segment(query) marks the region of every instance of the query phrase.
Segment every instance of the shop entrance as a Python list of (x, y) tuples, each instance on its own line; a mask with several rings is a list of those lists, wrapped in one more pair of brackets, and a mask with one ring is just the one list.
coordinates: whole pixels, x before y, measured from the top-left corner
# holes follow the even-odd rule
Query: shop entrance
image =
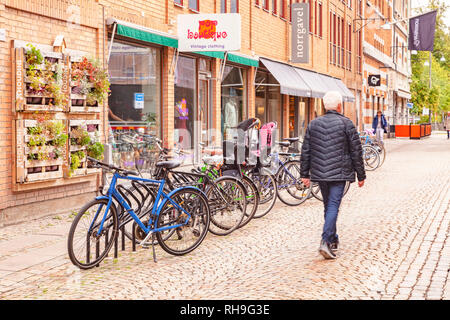
[(289, 96), (289, 137), (302, 137), (306, 131), (307, 121), (307, 98), (305, 98), (294, 96)]
[(201, 142), (207, 145), (211, 144), (212, 141), (210, 141), (212, 137), (211, 131), (212, 125), (212, 102), (211, 89), (210, 91), (211, 86), (210, 83), (211, 73), (207, 71), (200, 71), (198, 78), (198, 84), (199, 88), (198, 93), (198, 103), (197, 110), (198, 108), (196, 127), (194, 141), (195, 159), (197, 162), (201, 161), (201, 152), (199, 144)]

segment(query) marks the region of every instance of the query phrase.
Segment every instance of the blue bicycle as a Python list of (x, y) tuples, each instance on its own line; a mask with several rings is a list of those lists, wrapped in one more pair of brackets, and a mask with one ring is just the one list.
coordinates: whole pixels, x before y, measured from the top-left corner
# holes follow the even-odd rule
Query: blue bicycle
[[(82, 269), (89, 269), (98, 265), (107, 255), (118, 236), (120, 230), (126, 222), (118, 217), (118, 209), (114, 203), (113, 199), (119, 203), (133, 219), (144, 236), (140, 244), (145, 247), (152, 245), (154, 254), (155, 235), (160, 246), (167, 252), (173, 255), (184, 255), (196, 249), (204, 239), (208, 231), (210, 220), (210, 211), (207, 198), (202, 191), (197, 188), (188, 186), (176, 189), (167, 194), (164, 191), (165, 180), (155, 180), (140, 178), (136, 172), (126, 170), (104, 163), (92, 158), (87, 159), (96, 167), (114, 172), (107, 194), (86, 204), (77, 214), (70, 228), (68, 240), (68, 253), (72, 263)], [(138, 216), (117, 189), (117, 182), (120, 179), (141, 182), (148, 184), (154, 184), (156, 192), (154, 204), (144, 215)], [(177, 167), (180, 163), (173, 161), (164, 161), (157, 163), (157, 167), (169, 169)]]

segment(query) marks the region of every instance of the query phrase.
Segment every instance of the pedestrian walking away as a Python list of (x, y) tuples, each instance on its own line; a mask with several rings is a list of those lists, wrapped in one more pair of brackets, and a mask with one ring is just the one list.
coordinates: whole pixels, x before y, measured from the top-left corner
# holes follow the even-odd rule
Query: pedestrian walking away
[(448, 116), (447, 117), (446, 124), (445, 128), (447, 132), (447, 139), (450, 139), (450, 115)]
[(372, 125), (373, 130), (376, 135), (376, 139), (383, 144), (384, 144), (383, 138), (383, 134), (388, 132), (387, 131), (387, 122), (385, 118), (385, 117), (380, 110), (379, 110), (376, 117), (374, 117)]
[(301, 151), (301, 174), (302, 182), (307, 186), (312, 182), (318, 182), (323, 198), (325, 221), (319, 251), (326, 259), (335, 259), (339, 243), (339, 239), (335, 229), (340, 205), (346, 181), (355, 182), (355, 172), (358, 180), (359, 187), (363, 187), (366, 177), (362, 154), (362, 145), (357, 131), (351, 120), (341, 114), (342, 110), (342, 97), (340, 93), (335, 91), (329, 91), (323, 98), (326, 114), (311, 121), (307, 128)]

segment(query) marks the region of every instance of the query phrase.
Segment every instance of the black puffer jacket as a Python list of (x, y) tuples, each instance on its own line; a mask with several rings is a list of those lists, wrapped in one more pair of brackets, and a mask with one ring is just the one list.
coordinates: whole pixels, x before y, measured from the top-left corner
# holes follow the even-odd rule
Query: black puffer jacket
[(301, 178), (309, 178), (313, 181), (355, 181), (355, 171), (359, 182), (365, 180), (366, 176), (362, 156), (362, 148), (360, 139), (356, 129), (351, 120), (335, 111), (329, 110), (325, 115), (313, 120), (308, 126), (302, 147), (301, 156)]

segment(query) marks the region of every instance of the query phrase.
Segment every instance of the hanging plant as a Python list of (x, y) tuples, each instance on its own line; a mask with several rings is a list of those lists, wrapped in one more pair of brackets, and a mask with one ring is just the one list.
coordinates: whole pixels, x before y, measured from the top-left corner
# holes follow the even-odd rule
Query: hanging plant
[(87, 152), (88, 156), (94, 158), (98, 160), (103, 160), (104, 146), (103, 144), (99, 142), (95, 142), (94, 144), (89, 144), (91, 145), (87, 146)]
[(71, 144), (74, 145), (78, 145), (85, 146), (87, 145), (91, 142), (91, 138), (88, 132), (81, 126), (71, 130)]
[(77, 169), (80, 167), (81, 162), (80, 158), (77, 153), (73, 153), (71, 156), (70, 172), (72, 173)]
[[(63, 153), (62, 149), (63, 149), (67, 141), (68, 137), (64, 132), (65, 126), (62, 121), (50, 121), (45, 119), (45, 117), (42, 117), (37, 120), (37, 125), (33, 127), (27, 127), (27, 133), (29, 136), (29, 140), (27, 144), (31, 149), (27, 155), (27, 160), (38, 160), (36, 161), (55, 160), (60, 158)], [(47, 146), (53, 146), (54, 148), (50, 149), (41, 147)]]
[(28, 65), (33, 69), (38, 65), (43, 64), (41, 63), (45, 60), (40, 50), (35, 47), (35, 46), (31, 44), (27, 44), (27, 48), (28, 46), (29, 48), (25, 53), (25, 58)]
[(80, 94), (86, 95), (86, 100), (87, 104), (92, 105), (103, 102), (106, 96), (110, 91), (110, 85), (108, 73), (100, 65), (99, 60), (90, 59), (83, 57), (82, 61), (72, 65), (72, 81), (74, 81), (77, 88), (75, 92), (80, 92)]

